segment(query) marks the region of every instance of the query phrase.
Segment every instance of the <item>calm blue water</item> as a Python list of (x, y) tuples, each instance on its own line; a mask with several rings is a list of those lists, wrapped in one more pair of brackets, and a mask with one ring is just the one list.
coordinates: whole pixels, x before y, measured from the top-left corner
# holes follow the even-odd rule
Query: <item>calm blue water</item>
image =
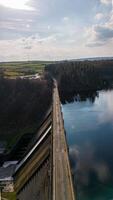
[(88, 98), (86, 101), (69, 103), (62, 105), (62, 109), (63, 113), (65, 126), (69, 147), (71, 163), (72, 170), (74, 178), (75, 187), (77, 191), (77, 195), (79, 200), (113, 200), (113, 90), (109, 91), (103, 91), (99, 92), (99, 96), (94, 99), (96, 100), (92, 103)]

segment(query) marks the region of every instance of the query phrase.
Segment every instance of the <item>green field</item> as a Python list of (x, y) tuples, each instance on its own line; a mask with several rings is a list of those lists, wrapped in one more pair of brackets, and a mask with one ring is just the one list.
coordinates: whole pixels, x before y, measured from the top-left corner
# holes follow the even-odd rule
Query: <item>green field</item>
[(53, 62), (45, 61), (26, 61), (28, 62), (22, 61), (24, 62), (4, 62), (0, 63), (0, 76), (3, 76), (7, 78), (16, 78), (20, 76), (31, 75), (38, 73), (41, 74), (43, 73), (45, 65), (48, 64), (52, 63)]
[(2, 199), (3, 199), (6, 200), (4, 199), (9, 200), (16, 200), (16, 196), (15, 192), (11, 192), (13, 193), (2, 193)]

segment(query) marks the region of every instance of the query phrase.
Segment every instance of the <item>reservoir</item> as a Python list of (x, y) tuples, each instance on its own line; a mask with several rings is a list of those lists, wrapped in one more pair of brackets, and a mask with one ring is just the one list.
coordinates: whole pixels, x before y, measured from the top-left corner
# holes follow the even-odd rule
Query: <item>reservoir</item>
[(94, 96), (87, 99), (87, 95), (84, 99), (79, 96), (72, 101), (74, 102), (67, 103), (62, 105), (62, 108), (66, 133), (69, 149), (71, 165), (74, 181), (75, 188), (77, 191), (77, 200), (113, 200), (113, 90), (108, 90), (106, 91), (100, 91)]

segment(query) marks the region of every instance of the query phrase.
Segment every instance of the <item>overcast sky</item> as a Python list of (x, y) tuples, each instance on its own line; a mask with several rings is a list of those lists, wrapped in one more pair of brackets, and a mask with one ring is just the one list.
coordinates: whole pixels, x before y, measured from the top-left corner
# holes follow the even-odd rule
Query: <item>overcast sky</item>
[(85, 57), (104, 56), (113, 56), (113, 13), (112, 0), (0, 0), (0, 61), (23, 60), (55, 60), (77, 58)]

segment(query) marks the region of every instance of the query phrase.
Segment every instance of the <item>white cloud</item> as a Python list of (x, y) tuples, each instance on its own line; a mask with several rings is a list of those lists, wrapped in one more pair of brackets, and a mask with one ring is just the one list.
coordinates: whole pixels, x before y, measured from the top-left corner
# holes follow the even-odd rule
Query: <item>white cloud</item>
[(30, 24), (28, 24), (25, 26), (29, 29), (30, 28)]
[(64, 17), (62, 20), (62, 21), (67, 22), (69, 21), (69, 17)]
[(30, 11), (34, 10), (34, 8), (29, 6), (28, 4), (29, 0), (0, 0), (0, 5), (6, 7), (15, 9), (24, 10), (30, 10)]
[(0, 21), (0, 29), (4, 29), (6, 30), (4, 31), (8, 33), (9, 29), (10, 31), (13, 30), (11, 31), (16, 31), (17, 33), (21, 31), (21, 34), (25, 32), (27, 32), (25, 33), (29, 32), (30, 26), (29, 21), (14, 20), (8, 20), (10, 21), (6, 20), (8, 21)]
[(103, 13), (97, 13), (95, 16), (96, 21), (97, 20), (99, 20), (103, 19), (104, 16)]
[[(109, 42), (111, 42), (113, 45), (113, 11), (111, 11), (107, 17), (108, 17), (108, 19), (105, 23), (103, 22), (104, 23), (99, 23), (95, 25), (93, 25), (90, 27), (85, 29), (86, 36), (87, 40), (87, 45), (90, 46), (101, 46), (107, 44)], [(101, 16), (101, 13), (99, 13), (96, 15), (96, 19), (100, 20), (99, 19), (104, 16)]]
[(112, 3), (112, 0), (100, 0), (100, 2), (106, 5), (108, 5)]
[(87, 41), (87, 45), (92, 47), (96, 46), (100, 46), (104, 45), (109, 42), (113, 43), (113, 28), (111, 28), (106, 24), (104, 25), (94, 25), (90, 28), (87, 30), (86, 34), (88, 39)]

